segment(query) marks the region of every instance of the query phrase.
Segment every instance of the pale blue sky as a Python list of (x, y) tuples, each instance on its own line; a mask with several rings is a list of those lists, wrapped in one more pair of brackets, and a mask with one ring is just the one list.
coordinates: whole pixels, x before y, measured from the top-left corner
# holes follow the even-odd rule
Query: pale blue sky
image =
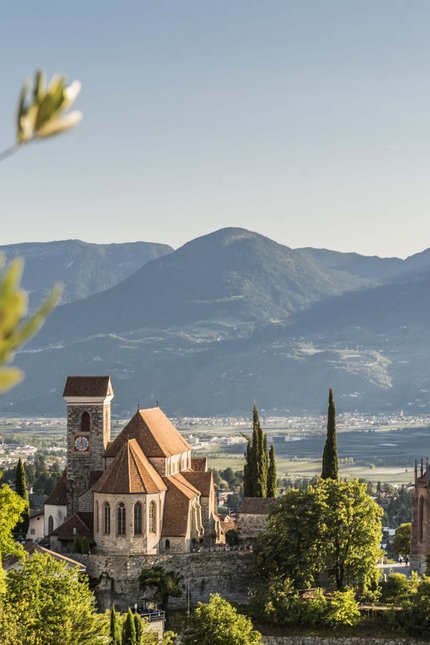
[(78, 238), (97, 242), (149, 240), (179, 245), (192, 238), (224, 226), (244, 226), (291, 246), (315, 246), (373, 254), (406, 256), (430, 245), (430, 1), (408, 0), (100, 0), (66, 2), (55, 0), (4, 0), (0, 8), (0, 149), (13, 142), (15, 101), (22, 81), (41, 65), (48, 73), (63, 72), (84, 85), (77, 105), (84, 113), (84, 121), (73, 133), (24, 150), (0, 166), (0, 202), (1, 242)]

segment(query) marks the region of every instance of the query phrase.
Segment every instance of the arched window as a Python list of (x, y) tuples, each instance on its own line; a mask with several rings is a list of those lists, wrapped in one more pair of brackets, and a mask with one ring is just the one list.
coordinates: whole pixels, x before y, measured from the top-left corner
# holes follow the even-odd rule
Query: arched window
[(99, 503), (100, 502), (96, 501), (96, 507), (95, 511), (96, 517), (96, 532), (99, 533)]
[(82, 413), (81, 420), (81, 432), (88, 433), (90, 432), (90, 428), (91, 422), (89, 413), (86, 411)]
[(103, 506), (103, 530), (104, 534), (110, 534), (110, 506), (108, 502), (105, 502)]
[(152, 501), (149, 506), (149, 522), (148, 526), (150, 534), (151, 533), (156, 533), (156, 507), (155, 502)]
[(142, 506), (140, 502), (137, 502), (134, 506), (134, 534), (137, 535), (142, 535)]
[(423, 496), (420, 496), (419, 500), (418, 513), (418, 517), (419, 541), (421, 542), (423, 541), (424, 533), (424, 500)]
[(117, 511), (117, 534), (120, 535), (125, 535), (126, 533), (126, 511), (124, 503), (121, 502), (118, 506)]
[(50, 515), (48, 519), (48, 534), (52, 533), (54, 529), (54, 524), (53, 517)]
[(167, 539), (165, 541), (165, 550), (169, 550), (170, 548), (170, 541), (171, 540)]

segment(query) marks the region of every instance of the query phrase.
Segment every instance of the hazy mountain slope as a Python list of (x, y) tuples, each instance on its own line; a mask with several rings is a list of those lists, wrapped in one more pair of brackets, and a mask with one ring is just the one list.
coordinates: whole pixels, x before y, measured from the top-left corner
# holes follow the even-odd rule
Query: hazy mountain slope
[(66, 342), (100, 333), (129, 331), (143, 327), (168, 328), (192, 324), (200, 321), (227, 322), (231, 324), (249, 324), (276, 319), (286, 319), (321, 298), (366, 286), (370, 281), (346, 273), (327, 269), (323, 271), (310, 259), (263, 236), (241, 229), (230, 228), (218, 231), (191, 241), (176, 251), (144, 266), (122, 283), (104, 292), (57, 309), (34, 342), (38, 346), (54, 342)]
[(347, 254), (348, 258), (325, 252), (312, 254), (290, 249), (244, 229), (225, 229), (192, 241), (174, 252), (144, 266), (120, 284), (94, 296), (59, 308), (32, 345), (17, 354), (15, 363), (26, 371), (25, 382), (0, 399), (1, 414), (63, 414), (62, 390), (67, 374), (112, 374), (115, 388), (114, 413), (123, 416), (131, 414), (138, 404), (151, 406), (158, 401), (169, 414), (215, 415), (248, 413), (253, 400), (273, 414), (324, 412), (328, 386), (335, 387), (338, 407), (342, 411), (386, 412), (403, 410), (430, 413), (430, 275), (426, 252), (405, 260), (382, 260)]
[(322, 269), (333, 269), (349, 273), (348, 274), (378, 282), (386, 281), (404, 270), (405, 262), (398, 258), (381, 258), (377, 256), (366, 256), (355, 253), (344, 253), (323, 249), (308, 248), (299, 249), (305, 256), (312, 259)]
[(30, 305), (33, 309), (47, 294), (55, 281), (63, 283), (64, 289), (62, 303), (71, 302), (104, 290), (120, 282), (148, 262), (173, 251), (168, 245), (144, 242), (116, 244), (89, 244), (76, 239), (43, 243), (26, 243), (0, 246), (0, 254), (5, 255), (8, 261), (15, 257), (22, 257), (25, 261), (25, 268), (23, 276), (23, 285), (30, 295)]

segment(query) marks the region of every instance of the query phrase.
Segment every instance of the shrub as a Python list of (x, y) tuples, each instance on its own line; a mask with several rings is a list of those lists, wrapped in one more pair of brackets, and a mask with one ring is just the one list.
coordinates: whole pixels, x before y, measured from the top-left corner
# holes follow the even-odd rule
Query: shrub
[(360, 618), (360, 614), (357, 601), (353, 589), (348, 589), (344, 591), (337, 591), (328, 597), (328, 606), (327, 611), (323, 619), (324, 624), (333, 628), (344, 626), (353, 626), (357, 624)]
[(288, 578), (274, 578), (268, 586), (264, 585), (259, 588), (253, 602), (253, 614), (262, 622), (267, 622), (271, 624), (280, 625), (296, 624), (300, 622), (301, 612), (301, 604), (298, 591), (294, 587), (293, 582)]
[(225, 535), (228, 546), (233, 547), (239, 545), (239, 535), (237, 531), (233, 529), (227, 531), (226, 535)]
[(322, 589), (318, 588), (311, 593), (306, 595), (303, 599), (300, 615), (300, 622), (305, 625), (310, 625), (315, 626), (323, 624), (328, 610), (328, 600)]
[(404, 574), (397, 573), (393, 573), (388, 576), (386, 581), (381, 581), (382, 600), (386, 602), (395, 604), (410, 594), (411, 586), (408, 580)]

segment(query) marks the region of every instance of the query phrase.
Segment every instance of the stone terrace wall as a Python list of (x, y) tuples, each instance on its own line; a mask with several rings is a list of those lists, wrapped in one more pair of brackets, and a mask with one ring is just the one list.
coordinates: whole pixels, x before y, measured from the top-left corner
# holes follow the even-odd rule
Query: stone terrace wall
[(85, 564), (89, 575), (93, 581), (97, 583), (94, 589), (99, 607), (103, 611), (114, 603), (117, 609), (123, 611), (136, 603), (141, 604), (143, 596), (139, 589), (139, 575), (143, 569), (159, 565), (182, 576), (181, 584), (183, 592), (180, 598), (171, 598), (170, 607), (185, 608), (187, 604), (187, 589), (189, 589), (190, 604), (195, 605), (199, 600), (208, 602), (210, 593), (219, 593), (228, 600), (242, 603), (248, 601), (248, 588), (255, 588), (256, 578), (253, 553), (246, 551), (214, 551), (198, 553), (124, 556), (118, 555), (81, 555), (73, 554), (73, 558)]
[(412, 643), (424, 645), (424, 641), (416, 641), (410, 638), (390, 639), (358, 638), (360, 637), (329, 637), (307, 636), (266, 636), (262, 638), (266, 645), (409, 645)]

